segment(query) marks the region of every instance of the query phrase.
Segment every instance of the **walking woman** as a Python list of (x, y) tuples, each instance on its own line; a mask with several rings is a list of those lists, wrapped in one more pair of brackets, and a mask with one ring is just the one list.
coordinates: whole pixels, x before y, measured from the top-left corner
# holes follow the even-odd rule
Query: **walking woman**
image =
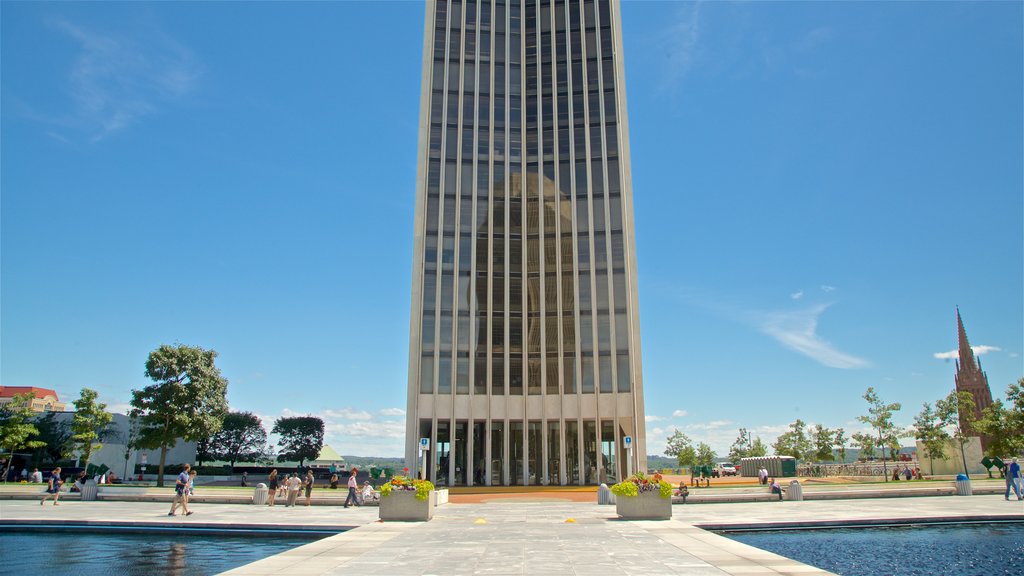
[(275, 503), (275, 500), (278, 488), (278, 471), (274, 468), (268, 476), (269, 492), (269, 499), (267, 505), (273, 507)]
[(55, 506), (59, 505), (58, 503), (61, 485), (63, 483), (60, 476), (61, 471), (61, 467), (56, 467), (52, 472), (48, 481), (46, 492), (41, 501), (42, 506), (50, 496), (53, 496)]

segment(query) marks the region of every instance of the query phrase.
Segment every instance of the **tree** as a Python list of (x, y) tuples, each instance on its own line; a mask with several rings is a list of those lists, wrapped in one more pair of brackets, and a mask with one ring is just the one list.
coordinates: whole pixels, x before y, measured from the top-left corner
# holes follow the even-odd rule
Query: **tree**
[(106, 411), (107, 404), (97, 402), (98, 392), (88, 388), (83, 388), (80, 393), (80, 398), (74, 401), (75, 411), (71, 427), (73, 433), (72, 440), (74, 446), (80, 455), (81, 467), (87, 468), (92, 452), (102, 448), (102, 444), (98, 442), (112, 419), (112, 414)]
[(940, 426), (951, 430), (953, 439), (959, 444), (964, 468), (964, 474), (969, 478), (964, 447), (972, 435), (973, 426), (975, 419), (975, 405), (972, 394), (967, 391), (953, 391), (946, 398), (937, 400), (935, 404)]
[(281, 450), (277, 458), (279, 462), (298, 460), (300, 468), (306, 460), (314, 460), (318, 457), (323, 446), (324, 430), (324, 424), (322, 419), (312, 416), (280, 418), (275, 421), (272, 433), (280, 435), (279, 446)]
[(680, 467), (686, 467), (694, 465), (696, 461), (696, 454), (690, 438), (680, 431), (677, 428), (672, 435), (667, 439), (665, 455), (676, 458)]
[(798, 460), (802, 460), (812, 455), (812, 444), (806, 433), (806, 425), (802, 420), (798, 419), (790, 425), (790, 430), (779, 435), (773, 446), (776, 456), (792, 456)]
[(767, 456), (768, 450), (766, 446), (759, 437), (754, 438), (754, 439), (747, 457), (762, 457)]
[(5, 451), (11, 451), (2, 478), (6, 482), (13, 461), (14, 451), (19, 449), (43, 447), (46, 443), (29, 439), (39, 435), (39, 431), (32, 421), (36, 414), (31, 408), (32, 393), (16, 394), (11, 401), (0, 408), (0, 455)]
[(897, 447), (901, 431), (892, 421), (892, 415), (901, 409), (901, 403), (886, 403), (882, 401), (873, 388), (869, 387), (863, 397), (869, 404), (868, 415), (856, 417), (859, 421), (869, 425), (877, 435), (875, 446), (881, 448), (882, 452), (883, 474), (887, 483), (888, 475), (884, 450), (895, 442)]
[(740, 428), (738, 436), (730, 448), (728, 456), (729, 460), (735, 464), (738, 465), (743, 458), (750, 456), (750, 452), (752, 448), (752, 439), (749, 431), (745, 428)]
[(141, 427), (137, 417), (129, 417), (129, 422), (127, 431), (123, 439), (125, 448), (124, 456), (125, 464), (124, 478), (129, 478), (128, 464), (132, 451), (136, 449)]
[(36, 440), (43, 444), (33, 451), (33, 463), (38, 466), (44, 463), (51, 463), (55, 465), (67, 458), (74, 452), (72, 437), (73, 434), (68, 423), (57, 418), (57, 413), (49, 412), (43, 416), (36, 419), (34, 423), (39, 433)]
[(838, 448), (840, 462), (845, 464), (846, 460), (846, 445), (849, 440), (846, 435), (844, 428), (839, 428), (835, 430), (834, 445), (839, 447)]
[[(259, 417), (250, 412), (230, 412), (225, 418), (221, 430), (210, 438), (210, 452), (214, 459), (229, 462), (232, 468), (236, 462), (255, 462), (265, 456), (267, 449), (267, 434)], [(319, 455), (319, 447), (315, 454)]]
[(869, 459), (873, 458), (876, 444), (876, 439), (870, 434), (859, 432), (854, 432), (851, 437), (853, 442), (861, 450), (861, 454), (865, 456), (865, 459)]
[(145, 375), (156, 383), (141, 390), (133, 390), (131, 417), (138, 418), (140, 427), (136, 447), (161, 450), (158, 472), (158, 486), (163, 486), (163, 476), (167, 452), (180, 438), (187, 441), (197, 441), (219, 430), (227, 411), (226, 389), (228, 383), (214, 364), (217, 352), (179, 344), (175, 346), (163, 345), (149, 354), (145, 368)]
[(708, 444), (701, 442), (698, 446), (696, 452), (696, 464), (703, 466), (713, 466), (717, 457), (717, 455)]
[(813, 433), (814, 457), (816, 461), (835, 461), (834, 449), (835, 431), (825, 427), (820, 424), (816, 424)]
[(987, 450), (989, 455), (1003, 457), (1018, 455), (1024, 453), (1024, 377), (1016, 383), (1012, 383), (1008, 386), (1005, 403), (1001, 400), (995, 400), (992, 405), (983, 410), (981, 419), (975, 423), (975, 429), (988, 436)]
[(942, 426), (939, 416), (929, 403), (925, 402), (921, 411), (915, 418), (914, 422), (915, 432), (914, 436), (916, 440), (920, 441), (922, 446), (922, 455), (928, 458), (930, 463), (936, 458), (948, 460), (949, 456), (945, 453), (950, 436)]

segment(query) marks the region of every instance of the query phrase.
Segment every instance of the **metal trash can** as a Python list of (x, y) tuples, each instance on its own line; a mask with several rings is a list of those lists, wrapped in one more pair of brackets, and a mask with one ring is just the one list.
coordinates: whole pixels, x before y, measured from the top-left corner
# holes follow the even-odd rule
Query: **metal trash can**
[(94, 479), (87, 479), (81, 487), (81, 496), (80, 501), (97, 501), (98, 486)]
[(789, 485), (786, 491), (786, 500), (791, 501), (803, 501), (802, 487), (798, 480), (792, 480)]
[(957, 475), (955, 482), (957, 495), (962, 496), (970, 496), (973, 494), (970, 480), (966, 475), (961, 473)]
[(255, 487), (252, 502), (255, 505), (263, 505), (268, 502), (269, 494), (269, 490), (266, 484), (260, 483)]
[(616, 505), (616, 500), (615, 495), (611, 491), (607, 484), (602, 483), (599, 487), (598, 494), (598, 505)]

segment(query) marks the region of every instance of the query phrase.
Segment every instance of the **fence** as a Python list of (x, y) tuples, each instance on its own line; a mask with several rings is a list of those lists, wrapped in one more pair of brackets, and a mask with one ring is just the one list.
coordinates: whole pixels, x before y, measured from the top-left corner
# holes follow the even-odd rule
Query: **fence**
[(902, 473), (905, 467), (913, 471), (918, 465), (917, 460), (907, 461), (886, 462), (884, 468), (882, 461), (861, 462), (845, 464), (799, 464), (797, 468), (797, 475), (804, 477), (827, 477), (850, 476), (875, 476), (892, 475), (894, 470), (898, 470)]

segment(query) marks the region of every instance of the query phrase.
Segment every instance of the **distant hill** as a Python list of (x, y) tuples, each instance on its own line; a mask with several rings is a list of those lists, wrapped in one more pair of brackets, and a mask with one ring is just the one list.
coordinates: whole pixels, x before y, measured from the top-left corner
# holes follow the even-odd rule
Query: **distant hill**
[(395, 457), (383, 457), (342, 455), (346, 463), (347, 467), (367, 468), (372, 466), (376, 468), (389, 468), (393, 470), (397, 473), (401, 473), (401, 471), (404, 466), (404, 459)]

